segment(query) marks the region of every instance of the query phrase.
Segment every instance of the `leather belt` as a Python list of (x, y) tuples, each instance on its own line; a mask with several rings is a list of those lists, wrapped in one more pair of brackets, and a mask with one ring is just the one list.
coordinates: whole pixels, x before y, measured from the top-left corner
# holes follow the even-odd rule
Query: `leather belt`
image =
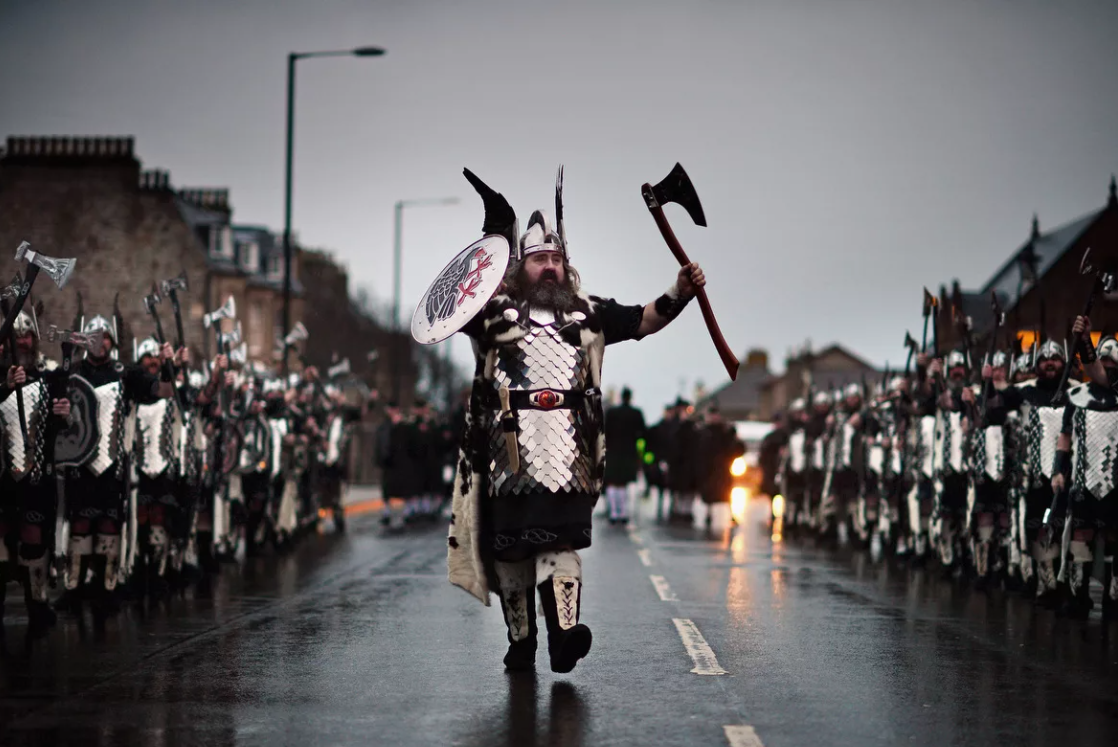
[[(547, 389), (531, 390), (513, 390), (509, 392), (510, 398), (510, 409), (515, 410), (538, 410), (575, 409), (582, 406), (589, 398), (600, 396), (600, 391), (596, 388), (591, 388), (584, 391), (574, 390)], [(497, 407), (495, 393), (491, 400)]]

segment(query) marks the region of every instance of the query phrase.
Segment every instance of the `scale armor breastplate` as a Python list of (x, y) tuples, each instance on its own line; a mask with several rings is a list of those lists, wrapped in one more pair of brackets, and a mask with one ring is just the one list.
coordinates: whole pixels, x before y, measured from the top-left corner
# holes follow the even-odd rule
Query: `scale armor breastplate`
[(920, 418), (917, 439), (916, 453), (919, 461), (920, 473), (925, 477), (931, 479), (935, 474), (935, 447), (937, 435), (937, 422), (935, 416), (927, 415)]
[(977, 476), (981, 479), (1001, 482), (1006, 479), (1006, 457), (1007, 435), (1004, 428), (998, 425), (992, 425), (986, 427), (975, 440), (974, 456)]
[(965, 437), (962, 426), (963, 413), (945, 410), (942, 415), (935, 467), (941, 472), (953, 473), (957, 474), (964, 471)]
[[(546, 410), (523, 409), (517, 410), (520, 470), (512, 472), (498, 410), (494, 411), (489, 431), (490, 494), (503, 496), (540, 492), (596, 493), (590, 422), (590, 408), (584, 403), (575, 407)], [(530, 331), (517, 341), (497, 347), (492, 385), (494, 398), (501, 386), (513, 391), (549, 389), (579, 391), (587, 390), (590, 373), (590, 362), (586, 351), (567, 342), (553, 323), (542, 324), (533, 319)]]
[(155, 478), (162, 474), (170, 468), (172, 472), (178, 471), (175, 465), (174, 410), (170, 399), (162, 399), (153, 404), (141, 405), (136, 408), (136, 425), (138, 466), (141, 473), (148, 477)]
[(288, 430), (287, 424), (287, 420), (283, 418), (273, 418), (268, 421), (271, 444), (270, 474), (273, 479), (277, 478), (280, 474), (283, 468), (283, 460), (284, 448), (283, 439), (286, 435)]
[(122, 393), (122, 383), (118, 380), (94, 389), (97, 399), (97, 415), (100, 431), (100, 439), (94, 456), (86, 465), (94, 475), (100, 475), (119, 460), (124, 432), (124, 405)]
[(331, 421), (328, 429), (327, 438), (327, 446), (324, 458), (325, 464), (329, 466), (334, 466), (340, 461), (343, 443), (344, 429), (344, 422), (342, 416), (335, 416)]
[[(11, 393), (0, 405), (0, 417), (4, 431), (5, 463), (14, 481), (19, 482), (30, 475), (32, 482), (38, 482), (43, 466), (43, 438), (47, 415), (47, 396), (45, 386), (41, 379), (26, 384), (18, 390)], [(28, 439), (24, 441), (20, 426), (17, 397), (22, 397), (28, 433)]]
[(804, 472), (807, 466), (806, 443), (806, 434), (802, 429), (794, 432), (790, 435), (788, 447), (788, 467), (789, 471), (795, 474), (800, 474)]
[(838, 435), (839, 441), (837, 445), (839, 450), (838, 457), (835, 464), (842, 469), (853, 469), (853, 463), (854, 441), (857, 435), (856, 429), (848, 422), (844, 422)]
[(1073, 473), (1072, 484), (1097, 499), (1108, 499), (1118, 484), (1118, 411), (1102, 411), (1076, 407), (1073, 418), (1072, 457)]
[(1055, 452), (1062, 424), (1064, 406), (1057, 407), (1031, 407), (1028, 416), (1028, 468), (1030, 482), (1035, 485), (1050, 481), (1053, 475)]
[(811, 464), (812, 468), (819, 471), (823, 471), (826, 467), (826, 440), (825, 436), (821, 435), (812, 440), (811, 446)]

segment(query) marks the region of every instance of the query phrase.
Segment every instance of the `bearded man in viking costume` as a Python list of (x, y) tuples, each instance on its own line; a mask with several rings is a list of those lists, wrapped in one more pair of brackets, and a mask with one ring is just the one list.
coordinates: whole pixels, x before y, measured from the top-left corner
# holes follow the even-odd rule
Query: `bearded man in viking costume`
[(582, 292), (579, 274), (570, 264), (562, 215), (561, 179), (556, 187), (556, 228), (542, 211), (532, 212), (525, 234), (518, 236), (514, 211), (504, 198), (467, 170), (466, 177), (482, 197), (485, 209), (484, 233), (504, 236), (512, 254), (501, 288), (462, 330), (473, 340), (476, 368), (455, 484), (448, 557), (449, 580), (489, 604), (489, 591), (494, 588), (500, 599), (511, 643), (503, 662), (510, 671), (533, 668), (536, 650), (535, 594), (537, 590), (546, 621), (551, 671), (568, 673), (591, 649), (591, 630), (580, 622), (582, 575), (578, 551), (591, 545), (591, 515), (601, 490), (605, 457), (601, 395), (601, 371), (604, 346), (656, 333), (676, 317), (706, 281), (697, 264), (683, 266), (675, 282), (663, 295), (645, 306), (630, 306)]
[[(37, 325), (25, 312), (19, 312), (13, 326), (15, 345), (14, 365), (6, 368), (6, 376), (0, 382), (0, 440), (4, 448), (0, 458), (0, 606), (1, 623), (10, 566), (18, 560), (31, 629), (36, 631), (50, 627), (55, 621), (55, 615), (48, 605), (49, 549), (53, 546), (58, 493), (58, 483), (45, 455), (48, 417), (70, 417), (70, 403), (66, 398), (51, 398), (46, 380), (58, 366), (38, 352), (39, 337)], [(25, 434), (20, 420), (21, 409), (26, 429)]]
[(84, 325), (84, 333), (105, 332), (102, 349), (89, 355), (76, 366), (76, 372), (91, 384), (96, 395), (96, 416), (99, 422), (100, 441), (92, 459), (73, 473), (66, 485), (71, 531), (69, 551), (69, 565), (66, 581), (67, 594), (61, 604), (74, 611), (80, 609), (80, 595), (76, 593), (90, 566), (94, 572), (95, 586), (92, 590), (95, 614), (113, 613), (117, 607), (115, 591), (122, 558), (121, 550), (128, 469), (128, 446), (125, 434), (126, 415), (134, 404), (153, 404), (157, 399), (173, 397), (174, 389), (170, 368), (161, 364), (176, 357), (168, 343), (161, 345), (157, 353), (162, 373), (156, 376), (139, 366), (125, 366), (116, 356), (120, 323), (96, 316)]

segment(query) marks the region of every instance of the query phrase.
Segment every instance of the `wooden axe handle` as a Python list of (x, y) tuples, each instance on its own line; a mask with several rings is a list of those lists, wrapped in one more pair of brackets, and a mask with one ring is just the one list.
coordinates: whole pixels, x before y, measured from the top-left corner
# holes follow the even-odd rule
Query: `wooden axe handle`
[[(696, 296), (705, 322), (713, 342), (732, 381), (736, 379), (737, 374), (740, 364), (738, 360), (722, 334), (704, 288), (699, 288)], [(661, 207), (657, 205), (650, 205), (649, 209), (658, 227), (670, 250), (682, 266), (687, 265), (690, 261), (673, 231)]]

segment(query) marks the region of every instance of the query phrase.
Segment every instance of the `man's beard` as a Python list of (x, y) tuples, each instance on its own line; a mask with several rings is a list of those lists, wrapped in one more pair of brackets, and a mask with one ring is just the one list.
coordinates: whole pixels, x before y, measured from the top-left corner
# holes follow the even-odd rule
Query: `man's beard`
[(21, 367), (26, 371), (34, 370), (37, 366), (38, 360), (38, 352), (37, 347), (32, 347), (28, 348), (17, 344), (16, 349), (16, 364)]
[(537, 282), (530, 284), (526, 282), (526, 278), (521, 278), (524, 298), (532, 306), (545, 308), (564, 313), (572, 311), (577, 297), (569, 280), (565, 283), (559, 284), (555, 271), (545, 270)]

